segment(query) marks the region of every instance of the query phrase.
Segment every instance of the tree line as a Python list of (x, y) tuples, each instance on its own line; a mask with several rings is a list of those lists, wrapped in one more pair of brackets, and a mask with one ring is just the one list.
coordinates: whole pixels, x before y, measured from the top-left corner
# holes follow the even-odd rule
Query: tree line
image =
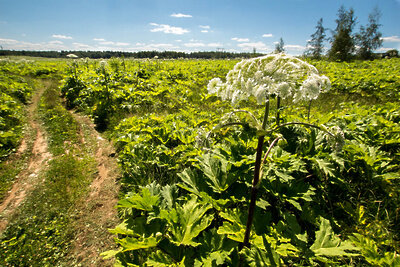
[(176, 59), (180, 58), (185, 59), (225, 59), (246, 58), (250, 58), (256, 56), (260, 56), (263, 54), (254, 52), (252, 53), (238, 53), (218, 51), (191, 52), (191, 53), (171, 51), (142, 51), (134, 52), (112, 51), (38, 51), (0, 50), (0, 56), (30, 56), (35, 57), (58, 58), (65, 58), (72, 54), (80, 58), (101, 59), (99, 58), (107, 59), (116, 57), (133, 58), (141, 59), (148, 58), (171, 59)]

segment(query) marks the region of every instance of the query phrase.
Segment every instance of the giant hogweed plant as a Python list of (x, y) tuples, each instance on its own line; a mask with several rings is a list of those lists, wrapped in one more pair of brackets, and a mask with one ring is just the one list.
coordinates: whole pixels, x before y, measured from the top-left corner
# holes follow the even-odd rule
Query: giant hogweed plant
[[(248, 111), (237, 110), (230, 114), (241, 112), (246, 113), (250, 119), (251, 123), (257, 130), (258, 139), (253, 180), (246, 229), (243, 242), (240, 246), (249, 246), (249, 238), (255, 210), (257, 190), (259, 186), (260, 174), (261, 165), (270, 152), (273, 147), (281, 137), (277, 137), (271, 144), (262, 161), (264, 140), (266, 134), (276, 130), (280, 127), (296, 124), (322, 129), (333, 137), (337, 137), (326, 129), (312, 124), (295, 122), (280, 124), (280, 108), (281, 99), (291, 99), (295, 102), (304, 101), (311, 101), (317, 98), (322, 91), (330, 89), (330, 80), (325, 76), (321, 76), (315, 67), (297, 58), (283, 54), (275, 54), (243, 61), (235, 65), (234, 69), (227, 74), (225, 84), (218, 78), (212, 79), (208, 86), (208, 92), (212, 94), (215, 93), (225, 100), (231, 100), (233, 105), (241, 100), (254, 96), (259, 104), (265, 105), (265, 110), (262, 122), (256, 119), (256, 117)], [(270, 100), (271, 97), (277, 97), (277, 108), (276, 121), (275, 125), (269, 124)], [(223, 127), (231, 124), (231, 123), (219, 125), (219, 127)], [(236, 122), (240, 124), (243, 122)]]
[[(209, 93), (217, 95), (235, 104), (253, 95), (265, 109), (261, 121), (249, 111), (237, 110), (226, 115), (213, 131), (233, 125), (242, 125), (244, 130), (235, 132), (220, 144), (211, 144), (210, 152), (198, 157), (193, 168), (188, 168), (178, 175), (181, 181), (177, 184), (162, 186), (155, 183), (141, 187), (138, 193), (128, 193), (124, 199), (120, 200), (118, 206), (125, 221), (110, 232), (118, 235), (116, 241), (120, 246), (119, 250), (103, 253), (107, 257), (116, 256), (118, 264), (125, 265), (135, 264), (153, 266), (208, 266), (227, 265), (274, 266), (284, 264), (314, 264), (319, 262), (334, 263), (335, 257), (358, 256), (357, 249), (348, 240), (344, 241), (335, 235), (330, 220), (324, 218), (324, 204), (314, 202), (324, 200), (324, 193), (317, 190), (324, 186), (317, 179), (308, 185), (314, 175), (309, 172), (314, 169), (323, 176), (326, 184), (326, 178), (334, 175), (334, 169), (326, 160), (317, 157), (297, 156), (274, 146), (282, 139), (288, 139), (287, 143), (297, 145), (299, 150), (308, 151), (319, 149), (324, 151), (332, 139), (337, 144), (343, 141), (343, 136), (338, 128), (331, 130), (325, 127), (301, 122), (290, 122), (280, 123), (280, 107), (281, 99), (297, 102), (315, 100), (322, 91), (329, 89), (329, 79), (320, 75), (313, 66), (293, 57), (281, 54), (241, 61), (226, 75), (226, 82), (216, 79), (211, 80), (208, 86)], [(275, 122), (269, 118), (271, 98), (276, 98), (278, 106)], [(264, 155), (265, 137), (271, 137), (271, 141)], [(299, 139), (308, 135), (310, 140), (302, 145)], [(258, 138), (257, 145), (253, 142), (255, 134)], [(248, 118), (236, 122), (233, 118)], [(300, 126), (304, 126), (308, 131), (304, 132)]]

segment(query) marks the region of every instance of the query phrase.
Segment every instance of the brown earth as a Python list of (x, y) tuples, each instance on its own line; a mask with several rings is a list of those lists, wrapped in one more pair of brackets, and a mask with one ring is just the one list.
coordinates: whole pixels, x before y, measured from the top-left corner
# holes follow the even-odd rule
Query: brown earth
[(73, 113), (74, 117), (81, 125), (81, 136), (83, 143), (93, 145), (92, 153), (94, 153), (97, 164), (97, 176), (93, 181), (90, 187), (88, 195), (78, 208), (79, 212), (75, 227), (77, 232), (73, 250), (73, 255), (74, 262), (83, 266), (112, 266), (113, 262), (110, 260), (104, 261), (99, 253), (115, 248), (115, 244), (112, 236), (108, 233), (108, 229), (116, 226), (119, 221), (117, 211), (115, 207), (118, 200), (119, 187), (117, 181), (120, 174), (115, 156), (115, 152), (112, 145), (106, 140), (95, 130), (92, 122), (86, 117)]

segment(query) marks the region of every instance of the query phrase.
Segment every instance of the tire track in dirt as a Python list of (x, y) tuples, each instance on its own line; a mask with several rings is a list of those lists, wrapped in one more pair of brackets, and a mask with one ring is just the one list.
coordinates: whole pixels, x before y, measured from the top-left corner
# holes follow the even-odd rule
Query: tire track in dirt
[(116, 226), (119, 221), (117, 211), (115, 207), (118, 200), (119, 187), (117, 180), (120, 175), (119, 169), (112, 144), (100, 136), (100, 134), (94, 129), (94, 125), (88, 118), (72, 112), (75, 119), (81, 126), (81, 141), (83, 145), (90, 147), (91, 153), (96, 160), (97, 168), (97, 173), (96, 177), (92, 182), (89, 189), (88, 195), (78, 208), (79, 212), (75, 225), (76, 229), (76, 236), (74, 244), (73, 253), (74, 263), (83, 266), (112, 266), (112, 261), (107, 261), (103, 260), (99, 253), (115, 248), (115, 244), (112, 235), (108, 233), (108, 229)]
[[(2, 233), (6, 228), (11, 218), (16, 211), (19, 205), (23, 202), (25, 198), (40, 181), (41, 174), (52, 156), (48, 149), (46, 137), (39, 123), (36, 115), (38, 106), (41, 96), (48, 85), (46, 82), (45, 85), (36, 91), (32, 99), (32, 102), (29, 106), (27, 112), (27, 121), (29, 121), (28, 127), (29, 127), (31, 131), (35, 132), (35, 139), (32, 148), (31, 155), (28, 161), (28, 166), (20, 172), (8, 194), (0, 205), (0, 233)], [(23, 139), (19, 148), (16, 153), (20, 155), (28, 148), (27, 141)]]

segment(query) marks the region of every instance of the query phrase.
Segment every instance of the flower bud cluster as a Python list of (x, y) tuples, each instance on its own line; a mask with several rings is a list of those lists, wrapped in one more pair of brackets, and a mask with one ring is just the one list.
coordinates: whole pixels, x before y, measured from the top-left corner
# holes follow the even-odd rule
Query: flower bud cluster
[(313, 66), (295, 57), (283, 54), (272, 54), (266, 56), (244, 60), (236, 64), (234, 68), (227, 74), (225, 84), (221, 79), (217, 78), (212, 79), (208, 85), (208, 93), (212, 94), (215, 93), (224, 100), (230, 100), (234, 103), (247, 99), (250, 95), (254, 96), (259, 104), (265, 103), (267, 96), (272, 95), (280, 96), (282, 99), (291, 98), (296, 102), (303, 100), (307, 100), (316, 99), (320, 92), (329, 90), (330, 86), (330, 80), (325, 76), (319, 75), (318, 70)]

